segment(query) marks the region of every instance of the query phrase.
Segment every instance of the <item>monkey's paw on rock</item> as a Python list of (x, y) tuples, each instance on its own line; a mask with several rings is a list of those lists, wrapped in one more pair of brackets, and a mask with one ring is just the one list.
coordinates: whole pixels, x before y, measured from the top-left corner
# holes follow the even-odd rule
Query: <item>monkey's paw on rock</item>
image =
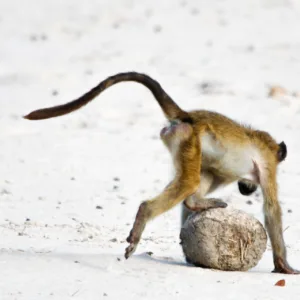
[(216, 269), (227, 271), (245, 271), (257, 265), (266, 249), (267, 239), (266, 231), (261, 223), (256, 219), (250, 215), (240, 210), (225, 208), (216, 208), (192, 214), (186, 221), (181, 229), (180, 238), (183, 251), (186, 258), (187, 262), (202, 267)]

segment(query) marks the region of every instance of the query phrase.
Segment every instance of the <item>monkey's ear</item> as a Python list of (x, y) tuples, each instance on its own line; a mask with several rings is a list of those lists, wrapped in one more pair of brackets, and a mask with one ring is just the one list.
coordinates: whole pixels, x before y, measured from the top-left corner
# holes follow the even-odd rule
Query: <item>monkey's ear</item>
[(282, 141), (279, 145), (278, 143), (279, 149), (277, 155), (278, 161), (281, 162), (287, 157), (287, 149), (286, 144)]

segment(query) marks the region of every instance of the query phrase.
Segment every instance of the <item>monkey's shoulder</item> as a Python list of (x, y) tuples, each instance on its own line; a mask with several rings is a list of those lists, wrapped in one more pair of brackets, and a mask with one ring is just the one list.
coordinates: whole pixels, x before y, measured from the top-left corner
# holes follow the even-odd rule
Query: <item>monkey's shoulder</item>
[(198, 110), (190, 113), (195, 124), (195, 128), (198, 132), (199, 135), (208, 134), (212, 137), (217, 141), (224, 143), (229, 142), (235, 145), (243, 145), (247, 146), (249, 144), (255, 145), (260, 148), (265, 146), (269, 148), (273, 151), (277, 151), (278, 145), (274, 138), (267, 132), (261, 130), (257, 130), (251, 126), (246, 124), (242, 124), (219, 113), (211, 111), (202, 110)]

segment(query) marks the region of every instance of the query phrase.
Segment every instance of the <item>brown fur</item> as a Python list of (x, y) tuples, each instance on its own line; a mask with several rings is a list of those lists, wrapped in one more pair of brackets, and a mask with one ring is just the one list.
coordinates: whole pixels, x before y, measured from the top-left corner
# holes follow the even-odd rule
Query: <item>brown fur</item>
[[(78, 99), (59, 106), (37, 110), (24, 117), (30, 120), (37, 120), (55, 117), (67, 114), (80, 108), (88, 103), (107, 88), (122, 81), (133, 81), (143, 84), (151, 91), (171, 125), (161, 130), (161, 138), (172, 155), (176, 173), (174, 178), (161, 194), (154, 198), (143, 202), (140, 206), (133, 227), (127, 240), (130, 245), (126, 248), (125, 257), (128, 258), (135, 251), (147, 222), (151, 219), (167, 211), (179, 203), (184, 201), (185, 206), (182, 219), (183, 222), (191, 211), (219, 207), (226, 207), (225, 203), (218, 199), (204, 198), (207, 194), (222, 184), (226, 184), (238, 180), (249, 185), (260, 184), (264, 195), (264, 203), (265, 223), (272, 244), (275, 272), (299, 274), (299, 272), (291, 268), (286, 259), (286, 250), (283, 238), (281, 211), (277, 194), (276, 172), (278, 163), (286, 157), (286, 147), (284, 143), (279, 144), (266, 132), (255, 130), (240, 124), (218, 113), (201, 110), (186, 112), (181, 109), (162, 88), (158, 82), (146, 75), (133, 72), (116, 74), (108, 78)], [(237, 147), (244, 149), (246, 154), (249, 149), (254, 149), (262, 161), (253, 161), (253, 182), (243, 178), (236, 169), (236, 165), (231, 166), (231, 152)], [(218, 155), (208, 155), (204, 153), (201, 140), (204, 136), (208, 137), (213, 146), (214, 151), (218, 151), (222, 154), (220, 159)], [(224, 161), (225, 154), (229, 154), (229, 158)]]

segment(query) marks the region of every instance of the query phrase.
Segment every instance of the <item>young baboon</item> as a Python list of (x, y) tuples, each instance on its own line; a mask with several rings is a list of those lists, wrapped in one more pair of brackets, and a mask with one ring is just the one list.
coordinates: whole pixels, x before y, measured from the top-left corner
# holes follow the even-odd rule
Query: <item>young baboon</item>
[(260, 184), (264, 199), (264, 206), (265, 224), (273, 249), (274, 272), (293, 274), (299, 274), (299, 271), (295, 270), (289, 266), (286, 256), (286, 249), (283, 237), (281, 210), (278, 199), (276, 176), (278, 164), (287, 157), (287, 146), (282, 142), (278, 144), (267, 132), (256, 130), (238, 123), (218, 113), (202, 110), (198, 110), (187, 112), (181, 109), (163, 89), (158, 82), (146, 75), (134, 72), (119, 73), (104, 80), (88, 92), (76, 100), (58, 106), (36, 110), (23, 117), (30, 120), (40, 120), (64, 115), (74, 111), (87, 104), (107, 88), (119, 82), (130, 81), (137, 82), (147, 87), (151, 91), (169, 122), (169, 126), (162, 129), (160, 135), (163, 142), (171, 154), (176, 172), (174, 178), (159, 195), (147, 201), (142, 202), (139, 207), (133, 227), (127, 239), (129, 245), (126, 249), (125, 254), (126, 259), (133, 254), (141, 238), (142, 233), (148, 221), (172, 208), (180, 202), (184, 203), (182, 222), (191, 211), (219, 207), (226, 207), (226, 203), (219, 199), (206, 198), (206, 195), (214, 190), (219, 186), (238, 181), (239, 189), (242, 194), (247, 195), (255, 191)]

